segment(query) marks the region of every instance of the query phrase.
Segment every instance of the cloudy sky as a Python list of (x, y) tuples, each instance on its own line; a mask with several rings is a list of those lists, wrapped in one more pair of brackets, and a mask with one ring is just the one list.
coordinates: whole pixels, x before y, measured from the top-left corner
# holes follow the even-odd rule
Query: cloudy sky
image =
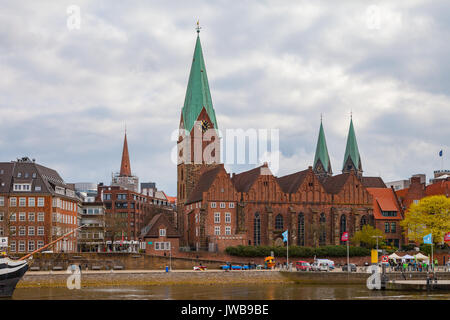
[[(66, 182), (110, 182), (112, 172), (120, 169), (124, 129), (126, 123), (132, 170), (142, 182), (153, 181), (170, 195), (176, 194), (176, 167), (170, 159), (174, 144), (170, 135), (178, 127), (196, 38), (195, 26), (198, 18), (202, 28), (200, 34), (214, 107), (221, 130), (234, 128), (279, 129), (280, 175), (302, 170), (313, 163), (321, 113), (334, 174), (341, 172), (351, 111), (365, 175), (380, 176), (386, 181), (405, 179), (416, 173), (426, 173), (429, 179), (434, 170), (442, 168), (438, 150), (444, 150), (444, 168), (450, 168), (450, 3), (446, 1), (249, 1), (1, 1), (0, 25), (0, 162), (27, 156), (46, 166), (57, 169)], [(73, 5), (80, 9), (80, 29), (76, 28), (76, 12)], [(240, 166), (228, 166), (232, 171), (241, 171)]]

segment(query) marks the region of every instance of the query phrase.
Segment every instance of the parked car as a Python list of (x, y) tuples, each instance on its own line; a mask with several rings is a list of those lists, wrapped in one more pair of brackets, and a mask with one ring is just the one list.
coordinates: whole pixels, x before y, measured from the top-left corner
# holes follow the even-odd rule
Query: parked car
[(329, 267), (327, 263), (321, 262), (322, 263), (315, 262), (310, 265), (311, 270), (316, 271), (329, 271)]
[(309, 271), (311, 270), (311, 266), (308, 262), (304, 261), (297, 261), (296, 264), (296, 270), (299, 271)]
[(327, 259), (318, 259), (316, 260), (318, 264), (322, 263), (326, 263), (328, 266), (328, 268), (332, 270), (335, 269), (335, 265), (334, 261)]
[[(355, 264), (350, 263), (350, 272), (356, 272), (357, 270), (357, 268)], [(348, 271), (348, 267), (346, 263), (345, 265), (342, 266), (342, 271), (348, 272), (346, 271)]]
[(194, 266), (193, 269), (195, 271), (203, 271), (207, 270), (207, 267), (205, 266)]

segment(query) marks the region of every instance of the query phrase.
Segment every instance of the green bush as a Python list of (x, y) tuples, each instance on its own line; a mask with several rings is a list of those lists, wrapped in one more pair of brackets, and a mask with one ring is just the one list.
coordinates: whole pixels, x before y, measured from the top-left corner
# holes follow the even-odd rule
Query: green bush
[[(327, 257), (345, 257), (347, 254), (347, 247), (344, 245), (340, 245), (336, 246), (323, 246), (318, 248), (298, 246), (289, 246), (289, 257)], [(226, 253), (233, 256), (248, 257), (265, 257), (270, 255), (272, 250), (276, 257), (286, 257), (286, 247), (255, 246), (248, 246), (238, 245), (240, 246), (228, 247), (225, 250)], [(370, 249), (350, 246), (349, 249), (349, 256), (355, 257), (358, 256), (366, 256), (370, 255)]]

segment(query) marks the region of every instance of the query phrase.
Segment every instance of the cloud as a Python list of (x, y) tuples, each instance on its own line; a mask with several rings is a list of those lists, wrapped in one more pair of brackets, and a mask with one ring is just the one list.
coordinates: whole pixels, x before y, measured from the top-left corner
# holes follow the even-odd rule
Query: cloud
[[(0, 148), (3, 162), (27, 155), (36, 158), (37, 162), (57, 169), (66, 181), (110, 182), (110, 173), (119, 170), (125, 124), (127, 128), (132, 170), (144, 181), (154, 181), (169, 194), (176, 195), (176, 167), (169, 159), (172, 148), (171, 134), (178, 126), (189, 74), (196, 34), (194, 28), (198, 18), (202, 28), (200, 34), (213, 101), (220, 129), (234, 128), (279, 129), (280, 143), (280, 175), (306, 169), (313, 161), (321, 113), (334, 174), (341, 170), (351, 110), (364, 170), (367, 175), (381, 175), (386, 181), (408, 178), (411, 174), (425, 173), (429, 176), (440, 167), (439, 150), (449, 153), (450, 129), (450, 72), (447, 60), (450, 53), (448, 11), (450, 5), (445, 1), (378, 1), (375, 6), (357, 1), (338, 3), (326, 1), (244, 1), (230, 6), (228, 2), (138, 1), (117, 2), (103, 1), (43, 2), (14, 1), (3, 5), (0, 14)], [(80, 6), (81, 22), (79, 30), (68, 30), (67, 25), (67, 7), (72, 4)], [(252, 167), (228, 166), (234, 172)]]

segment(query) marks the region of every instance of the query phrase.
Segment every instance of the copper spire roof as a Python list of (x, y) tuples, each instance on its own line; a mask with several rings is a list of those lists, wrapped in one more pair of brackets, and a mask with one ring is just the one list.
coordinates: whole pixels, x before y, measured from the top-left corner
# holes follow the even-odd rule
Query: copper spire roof
[(123, 149), (121, 165), (120, 172), (120, 176), (131, 176), (131, 171), (129, 155), (127, 141), (127, 136), (125, 131), (125, 133)]

